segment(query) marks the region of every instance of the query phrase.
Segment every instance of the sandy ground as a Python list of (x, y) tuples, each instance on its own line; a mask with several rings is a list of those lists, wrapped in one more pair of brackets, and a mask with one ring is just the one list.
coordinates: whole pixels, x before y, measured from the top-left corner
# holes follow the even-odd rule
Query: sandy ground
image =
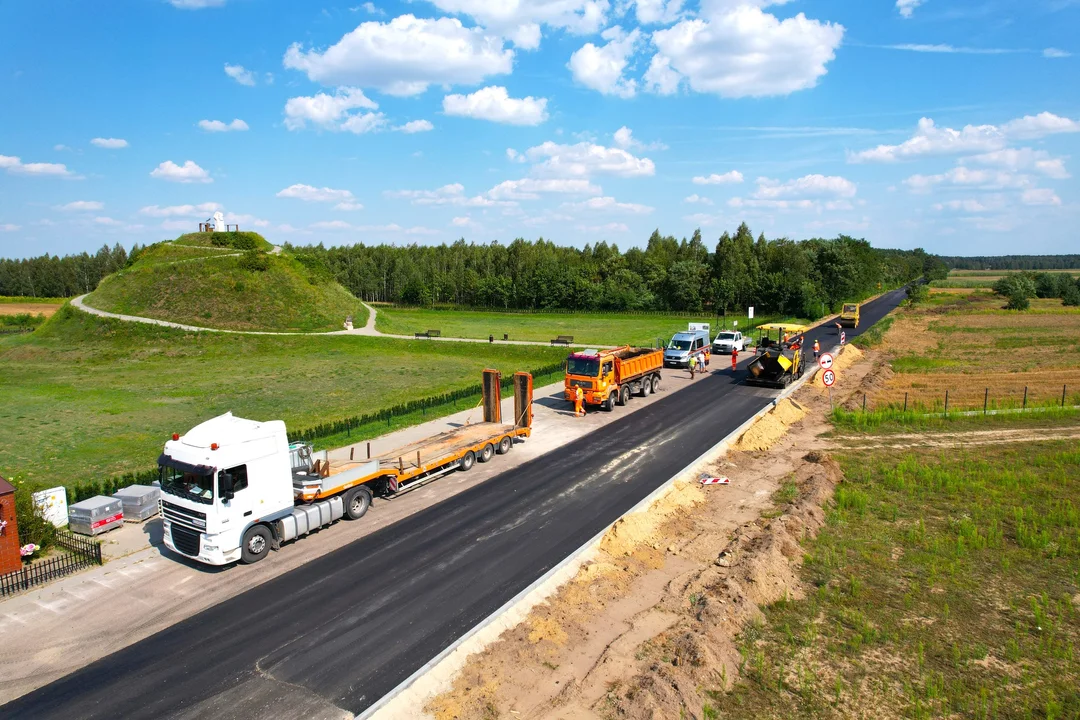
[[(804, 594), (796, 571), (803, 555), (798, 542), (824, 524), (823, 506), (840, 478), (839, 468), (821, 450), (830, 400), (826, 390), (810, 383), (749, 430), (729, 454), (715, 459), (706, 472), (730, 477), (731, 485), (680, 484), (646, 513), (617, 524), (605, 538), (599, 556), (520, 624), (466, 663), (450, 690), (431, 701), (427, 712), (439, 720), (501, 717), (564, 720), (584, 718), (679, 718), (684, 708), (700, 709), (707, 700), (702, 690), (728, 687), (738, 674), (739, 656), (733, 639), (746, 623), (760, 614), (759, 607), (785, 597), (798, 598)], [(848, 394), (855, 393), (873, 362), (853, 349), (842, 364)], [(778, 505), (773, 495), (788, 480), (796, 482), (795, 498)], [(834, 387), (834, 401), (847, 399)]]
[(1035, 429), (1030, 428), (976, 431), (969, 431), (958, 433), (911, 433), (874, 436), (867, 435), (840, 436), (824, 449), (868, 449), (887, 448), (900, 449), (924, 447), (929, 448), (941, 448), (1007, 444), (1014, 443), (1080, 439), (1080, 427), (1067, 428), (1055, 427)]
[(0, 303), (0, 315), (11, 315), (28, 314), (35, 315), (42, 314), (49, 318), (52, 315), (62, 306), (61, 304), (31, 303)]
[[(0, 656), (0, 703), (6, 702), (259, 584), (443, 500), (598, 429), (624, 415), (658, 401), (671, 392), (692, 391), (693, 384), (685, 371), (665, 371), (661, 392), (646, 398), (634, 397), (629, 405), (610, 412), (590, 411), (585, 418), (573, 418), (572, 409), (562, 398), (562, 383), (535, 390), (533, 437), (515, 445), (514, 450), (466, 473), (456, 472), (390, 500), (376, 499), (370, 512), (358, 522), (345, 521), (289, 544), (257, 565), (214, 568), (196, 564), (169, 552), (161, 543), (160, 521), (126, 525), (103, 536), (104, 551), (112, 560), (101, 566), (0, 602), (0, 630), (5, 650)], [(479, 408), (394, 433), (372, 441), (372, 453), (378, 454), (462, 424), (483, 420)], [(503, 401), (503, 417), (513, 417), (512, 397)], [(359, 444), (356, 452), (366, 452), (366, 445)]]

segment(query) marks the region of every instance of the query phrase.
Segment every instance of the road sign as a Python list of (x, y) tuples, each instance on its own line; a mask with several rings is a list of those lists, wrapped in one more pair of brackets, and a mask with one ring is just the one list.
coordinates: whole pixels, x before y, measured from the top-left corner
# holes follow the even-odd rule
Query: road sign
[(754, 307), (749, 305), (748, 310), (748, 318), (752, 320), (753, 318), (754, 320)]
[(730, 483), (729, 478), (725, 477), (708, 477), (700, 479), (701, 484), (704, 485), (719, 484), (726, 485)]
[(831, 353), (822, 353), (820, 356), (818, 361), (821, 368), (827, 370), (831, 368), (833, 364), (834, 359)]
[(822, 376), (822, 380), (825, 386), (831, 388), (836, 380), (836, 374), (834, 370), (829, 369), (824, 371)]
[(841, 330), (840, 339), (840, 344), (843, 345), (846, 343), (846, 332), (842, 331)]

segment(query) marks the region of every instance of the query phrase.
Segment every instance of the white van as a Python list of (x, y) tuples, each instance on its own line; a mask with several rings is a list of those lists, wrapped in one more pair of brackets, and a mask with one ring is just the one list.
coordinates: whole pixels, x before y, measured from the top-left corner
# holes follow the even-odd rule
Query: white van
[(688, 330), (688, 331), (676, 333), (669, 342), (664, 353), (664, 367), (688, 367), (690, 357), (694, 356), (698, 357), (699, 366), (704, 366), (708, 364), (710, 357), (710, 339), (708, 330)]

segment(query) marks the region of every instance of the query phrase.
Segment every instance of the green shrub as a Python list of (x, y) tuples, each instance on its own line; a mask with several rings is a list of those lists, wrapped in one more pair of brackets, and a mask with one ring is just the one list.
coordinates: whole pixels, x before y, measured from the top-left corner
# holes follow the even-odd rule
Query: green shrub
[(928, 286), (920, 283), (913, 283), (907, 287), (907, 301), (910, 306), (914, 306), (924, 302), (929, 298), (929, 291)]
[(266, 254), (255, 250), (249, 250), (239, 259), (239, 266), (243, 269), (254, 272), (264, 272), (268, 270), (270, 266), (270, 259)]
[(42, 517), (33, 502), (31, 489), (16, 481), (15, 488), (16, 513), (20, 546), (32, 543), (37, 545), (44, 549), (55, 543), (56, 528)]
[(255, 250), (259, 248), (260, 244), (257, 238), (253, 235), (241, 233), (230, 234), (229, 243), (231, 247), (240, 250)]
[(1061, 296), (1064, 306), (1080, 306), (1080, 278), (1075, 281), (1063, 285)]
[(1006, 309), (1027, 310), (1030, 306), (1030, 298), (1035, 297), (1037, 293), (1035, 281), (1026, 274), (1018, 273), (1003, 277), (994, 283), (993, 291), (1007, 299)]

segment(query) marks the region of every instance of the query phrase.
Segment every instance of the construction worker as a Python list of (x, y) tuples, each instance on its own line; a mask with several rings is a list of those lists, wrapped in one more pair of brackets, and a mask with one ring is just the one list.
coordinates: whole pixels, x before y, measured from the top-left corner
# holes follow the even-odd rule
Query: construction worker
[(819, 340), (815, 338), (813, 345), (813, 351), (815, 360), (817, 360), (819, 356), (820, 350), (820, 345)]
[(583, 392), (580, 387), (576, 387), (574, 393), (574, 401), (575, 411), (574, 413), (575, 417), (580, 417), (585, 415), (583, 404)]
[(690, 374), (690, 379), (694, 379), (695, 371), (697, 367), (698, 361), (697, 355), (691, 355), (688, 361), (689, 372)]
[(733, 374), (737, 371), (738, 355), (738, 348), (733, 346), (731, 354), (731, 358), (732, 370)]

